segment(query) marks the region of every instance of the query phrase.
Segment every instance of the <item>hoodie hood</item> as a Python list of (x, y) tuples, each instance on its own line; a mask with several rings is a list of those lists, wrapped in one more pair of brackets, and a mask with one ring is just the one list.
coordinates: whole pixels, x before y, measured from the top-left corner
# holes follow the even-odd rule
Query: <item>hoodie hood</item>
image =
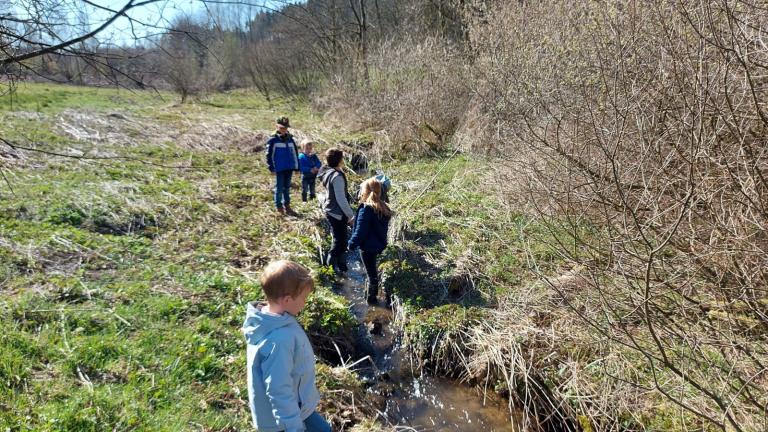
[(337, 172), (337, 170), (326, 165), (323, 165), (318, 172), (317, 175), (321, 180), (322, 184), (327, 188), (332, 175)]
[(246, 316), (242, 329), (246, 339), (249, 344), (256, 345), (267, 335), (276, 329), (294, 324), (298, 326), (298, 323), (292, 315), (285, 313), (279, 316), (265, 313), (261, 311), (265, 304), (258, 304), (248, 303), (247, 307)]

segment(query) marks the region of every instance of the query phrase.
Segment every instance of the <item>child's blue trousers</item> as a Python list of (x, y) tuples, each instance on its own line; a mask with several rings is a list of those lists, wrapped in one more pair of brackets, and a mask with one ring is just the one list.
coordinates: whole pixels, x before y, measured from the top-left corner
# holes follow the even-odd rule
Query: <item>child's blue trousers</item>
[(292, 170), (287, 170), (275, 173), (275, 181), (274, 200), (277, 209), (290, 205), (290, 190), (292, 174)]
[(304, 424), (307, 432), (331, 432), (331, 427), (325, 419), (319, 414), (315, 410), (309, 417), (304, 420)]
[(307, 202), (307, 194), (309, 191), (309, 199), (314, 199), (315, 197), (316, 175), (302, 175), (302, 200)]

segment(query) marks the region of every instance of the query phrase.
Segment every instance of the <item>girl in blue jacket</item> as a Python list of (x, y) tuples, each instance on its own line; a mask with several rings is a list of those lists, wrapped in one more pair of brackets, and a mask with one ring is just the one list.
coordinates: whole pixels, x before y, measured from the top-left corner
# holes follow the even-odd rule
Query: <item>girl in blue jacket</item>
[[(385, 192), (383, 184), (375, 178), (370, 178), (363, 183), (361, 187), (360, 200), (361, 204), (358, 208), (353, 232), (348, 244), (350, 250), (360, 248), (362, 258), (368, 278), (368, 291), (367, 300), (369, 304), (377, 304), (378, 285), (379, 279), (377, 265), (377, 257), (385, 248), (387, 244), (387, 231), (392, 212), (388, 205), (383, 198)], [(390, 302), (390, 293), (386, 293), (388, 306)]]

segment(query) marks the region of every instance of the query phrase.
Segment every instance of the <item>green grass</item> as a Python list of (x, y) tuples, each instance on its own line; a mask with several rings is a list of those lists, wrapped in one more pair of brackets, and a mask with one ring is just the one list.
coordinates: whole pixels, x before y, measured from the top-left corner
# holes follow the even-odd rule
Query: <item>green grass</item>
[[(301, 319), (307, 329), (336, 338), (341, 346), (351, 337), (354, 321), (344, 300), (322, 286), (332, 279), (314, 258), (314, 231), (319, 221), (312, 215), (290, 224), (272, 214), (271, 181), (260, 155), (231, 150), (216, 152), (186, 148), (170, 142), (158, 147), (140, 136), (135, 147), (77, 141), (61, 134), (55, 116), (70, 109), (92, 112), (127, 111), (141, 121), (175, 127), (185, 118), (221, 120), (236, 114), (250, 127), (270, 128), (275, 113), (288, 107), (291, 101), (275, 101), (271, 106), (250, 92), (215, 96), (207, 103), (169, 107), (169, 96), (146, 92), (47, 85), (20, 85), (13, 101), (13, 111), (40, 112), (43, 116), (12, 116), (9, 99), (0, 100), (0, 114), (10, 120), (0, 127), (0, 136), (44, 146), (47, 150), (90, 149), (143, 160), (78, 160), (25, 152), (23, 163), (4, 167), (14, 192), (0, 181), (0, 319), (5, 331), (0, 337), (0, 429), (5, 430), (245, 430), (251, 428), (247, 405), (244, 346), (240, 330), (247, 302), (262, 299), (257, 273), (270, 258), (287, 257), (301, 262), (316, 271), (319, 288)], [(297, 122), (313, 118), (305, 104), (294, 109)], [(190, 165), (198, 169), (176, 169), (154, 165)]]
[(117, 108), (124, 109), (139, 105), (155, 104), (159, 100), (168, 100), (172, 98), (172, 94), (166, 92), (134, 91), (117, 88), (103, 88), (49, 84), (20, 83), (14, 91), (0, 98), (0, 111), (20, 111), (50, 113), (56, 113), (68, 109), (84, 107), (97, 110), (113, 109)]
[[(530, 217), (521, 212), (509, 213), (499, 206), (499, 197), (492, 187), (490, 161), (463, 155), (452, 156), (446, 155), (440, 159), (428, 159), (417, 162), (404, 162), (388, 167), (387, 171), (395, 180), (394, 206), (404, 227), (403, 238), (398, 247), (388, 251), (390, 262), (384, 264), (385, 273), (397, 273), (397, 277), (389, 280), (397, 294), (419, 307), (438, 305), (445, 302), (459, 301), (465, 305), (492, 305), (496, 298), (536, 279), (534, 271), (551, 271), (563, 265), (564, 258), (555, 253), (552, 240), (556, 237), (566, 242), (568, 237), (561, 227)], [(472, 272), (477, 292), (459, 297), (446, 292), (440, 285), (448, 285), (451, 279)], [(397, 186), (398, 179), (417, 179), (419, 181)]]

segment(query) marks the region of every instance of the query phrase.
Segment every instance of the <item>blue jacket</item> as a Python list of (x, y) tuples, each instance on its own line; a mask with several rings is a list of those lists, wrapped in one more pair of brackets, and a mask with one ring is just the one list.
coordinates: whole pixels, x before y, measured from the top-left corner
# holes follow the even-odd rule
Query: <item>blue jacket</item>
[(390, 217), (379, 217), (375, 212), (373, 207), (368, 205), (362, 205), (358, 208), (352, 235), (348, 243), (348, 247), (351, 251), (359, 247), (363, 251), (377, 254), (382, 252), (387, 245), (387, 234)]
[(267, 141), (266, 152), (266, 161), (270, 172), (297, 171), (299, 170), (298, 152), (296, 144), (291, 134), (281, 137), (276, 133)]
[(317, 155), (314, 153), (308, 156), (303, 152), (299, 154), (299, 164), (301, 173), (305, 176), (316, 176), (316, 173), (314, 174), (311, 172), (312, 168), (321, 168), (321, 163)]
[(247, 344), (247, 380), (250, 408), (254, 425), (259, 432), (303, 432), (305, 428), (303, 421), (314, 412), (321, 398), (315, 384), (315, 357), (310, 343), (304, 331), (292, 315), (287, 313), (277, 316), (263, 313), (260, 306), (248, 304), (246, 318), (242, 328)]

